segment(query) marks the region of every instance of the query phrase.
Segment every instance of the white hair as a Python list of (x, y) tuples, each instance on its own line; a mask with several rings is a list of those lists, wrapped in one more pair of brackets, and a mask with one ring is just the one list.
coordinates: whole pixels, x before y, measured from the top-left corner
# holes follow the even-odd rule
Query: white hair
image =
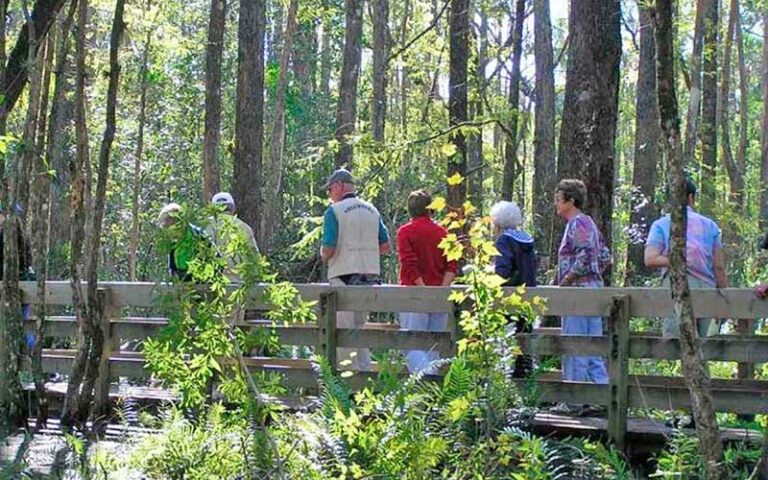
[(490, 215), (492, 219), (493, 224), (501, 229), (513, 228), (519, 226), (522, 222), (522, 215), (520, 209), (516, 203), (511, 201), (500, 201), (493, 206), (490, 211)]
[(162, 208), (158, 216), (158, 223), (162, 228), (167, 226), (171, 223), (171, 215), (176, 213), (181, 210), (181, 206), (176, 203), (169, 203)]

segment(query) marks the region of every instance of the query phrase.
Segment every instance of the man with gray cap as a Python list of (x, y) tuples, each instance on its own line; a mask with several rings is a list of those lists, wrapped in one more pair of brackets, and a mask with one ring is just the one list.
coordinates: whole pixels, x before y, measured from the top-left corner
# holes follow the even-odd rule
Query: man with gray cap
[(220, 254), (227, 259), (228, 265), (226, 275), (231, 282), (242, 282), (241, 278), (236, 272), (238, 266), (246, 260), (239, 252), (232, 251), (238, 249), (232, 243), (239, 235), (241, 240), (254, 254), (259, 252), (252, 228), (235, 215), (236, 209), (233, 196), (227, 192), (219, 192), (212, 197), (212, 204), (224, 208), (223, 214), (209, 219), (209, 223), (206, 229), (206, 233), (212, 239)]
[[(323, 237), (320, 257), (327, 263), (329, 281), (332, 286), (349, 285), (374, 285), (380, 283), (380, 255), (390, 251), (388, 232), (377, 209), (373, 205), (358, 198), (355, 192), (354, 179), (349, 171), (342, 168), (333, 173), (323, 187), (331, 198), (331, 204), (324, 214)], [(356, 349), (338, 348), (338, 360), (350, 360), (352, 369), (363, 370), (370, 370), (370, 351), (366, 349)], [(337, 312), (337, 326), (343, 328), (356, 328), (365, 324), (366, 315), (359, 315), (357, 319), (354, 312)]]

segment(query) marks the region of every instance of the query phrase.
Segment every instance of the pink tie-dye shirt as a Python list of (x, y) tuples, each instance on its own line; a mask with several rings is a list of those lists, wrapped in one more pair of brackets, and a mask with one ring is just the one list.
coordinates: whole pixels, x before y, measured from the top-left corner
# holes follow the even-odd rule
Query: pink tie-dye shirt
[(592, 218), (585, 214), (580, 213), (568, 221), (558, 252), (558, 263), (557, 280), (559, 285), (568, 273), (573, 272), (576, 276), (573, 286), (596, 287), (602, 287), (604, 283), (602, 274), (611, 263), (611, 254), (605, 243), (603, 238)]

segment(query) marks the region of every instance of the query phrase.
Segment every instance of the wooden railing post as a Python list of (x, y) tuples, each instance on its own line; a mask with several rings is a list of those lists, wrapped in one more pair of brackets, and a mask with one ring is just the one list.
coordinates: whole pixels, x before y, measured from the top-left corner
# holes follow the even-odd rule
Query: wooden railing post
[(449, 312), (449, 323), (448, 327), (451, 334), (451, 353), (454, 357), (458, 355), (458, 341), (462, 338), (463, 334), (462, 329), (459, 323), (463, 306), (463, 305), (451, 300), (451, 312)]
[(95, 403), (94, 410), (96, 418), (100, 418), (105, 419), (109, 413), (110, 409), (109, 400), (109, 390), (111, 377), (110, 358), (114, 350), (119, 349), (119, 338), (114, 337), (112, 327), (111, 320), (115, 314), (115, 307), (113, 303), (109, 288), (101, 287), (97, 290), (99, 314), (99, 321), (104, 337), (103, 349), (99, 363), (97, 381), (95, 386), (94, 399)]
[(607, 322), (609, 346), (609, 363), (608, 367), (609, 377), (608, 430), (609, 437), (620, 450), (624, 448), (627, 429), (628, 399), (628, 369), (629, 347), (629, 330), (630, 312), (628, 295), (613, 296), (610, 315)]
[(321, 317), (319, 320), (320, 350), (327, 360), (330, 367), (331, 371), (335, 373), (337, 369), (337, 347), (336, 324), (337, 302), (337, 292), (328, 292), (320, 295)]
[[(742, 336), (754, 336), (756, 327), (756, 320), (752, 319), (737, 319), (736, 329), (737, 333)], [(755, 363), (751, 362), (739, 362), (737, 365), (737, 379), (753, 379), (755, 371)], [(750, 422), (754, 420), (754, 415), (738, 415), (739, 419)]]

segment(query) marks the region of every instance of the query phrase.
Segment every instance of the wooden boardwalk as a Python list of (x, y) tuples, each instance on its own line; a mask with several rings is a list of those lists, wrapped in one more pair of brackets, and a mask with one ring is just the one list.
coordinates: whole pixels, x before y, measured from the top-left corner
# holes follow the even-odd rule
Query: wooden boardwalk
[[(525, 297), (541, 296), (547, 299), (547, 315), (593, 315), (606, 317), (606, 335), (602, 337), (561, 336), (559, 329), (542, 329), (519, 337), (521, 346), (532, 354), (557, 356), (565, 354), (602, 355), (608, 359), (610, 382), (607, 386), (561, 380), (558, 373), (547, 374), (537, 379), (541, 401), (606, 405), (608, 410), (607, 418), (593, 425), (593, 419), (557, 420), (553, 417), (541, 417), (542, 422), (551, 422), (557, 430), (568, 431), (567, 424), (578, 430), (598, 429), (622, 448), (635, 434), (664, 435), (642, 421), (627, 419), (630, 408), (672, 410), (690, 407), (690, 398), (681, 377), (630, 375), (629, 359), (672, 360), (680, 358), (679, 342), (646, 332), (631, 332), (631, 320), (638, 317), (651, 318), (673, 315), (669, 290), (646, 288), (606, 288), (598, 289), (543, 287), (527, 290)], [(454, 354), (460, 333), (455, 319), (460, 310), (447, 299), (452, 288), (383, 286), (367, 287), (331, 287), (324, 284), (296, 285), (303, 299), (317, 301), (318, 322), (314, 324), (278, 326), (253, 318), (236, 324), (237, 329), (272, 329), (284, 345), (305, 346), (330, 358), (336, 357), (336, 347), (386, 349), (432, 349), (447, 357)], [(755, 319), (768, 318), (768, 302), (757, 299), (750, 289), (705, 289), (692, 291), (695, 315), (701, 317), (734, 319), (740, 335), (719, 335), (701, 340), (705, 360), (738, 362), (745, 378), (713, 379), (712, 390), (716, 411), (744, 414), (765, 413), (768, 409), (768, 381), (746, 378), (756, 364), (768, 362), (768, 336), (751, 334)], [(103, 299), (103, 326), (107, 348), (102, 359), (97, 400), (107, 401), (110, 396), (110, 385), (123, 376), (141, 381), (151, 376), (140, 352), (123, 350), (120, 346), (156, 335), (167, 323), (157, 306), (157, 298), (170, 286), (144, 283), (105, 282), (98, 287)], [(371, 312), (448, 312), (452, 320), (448, 332), (400, 331), (395, 324), (369, 324), (359, 329), (336, 328), (334, 320), (336, 311)], [(249, 369), (282, 373), (284, 385), (300, 394), (310, 393), (317, 388), (317, 376), (307, 359), (251, 357), (246, 362)], [(75, 350), (48, 349), (44, 351), (43, 364), (45, 371), (68, 374)], [(53, 316), (46, 320), (47, 336), (73, 338), (76, 331), (76, 322), (73, 316)], [(72, 291), (68, 282), (49, 282), (45, 301), (52, 306), (71, 306)], [(247, 308), (255, 312), (270, 309), (262, 300), (263, 286), (250, 291)], [(376, 372), (356, 372), (347, 380), (353, 388), (362, 388)], [(35, 283), (22, 283), (23, 297), (26, 303), (37, 303)], [(133, 389), (131, 396), (139, 397), (140, 389)], [(743, 432), (742, 437), (753, 438), (753, 433)]]

